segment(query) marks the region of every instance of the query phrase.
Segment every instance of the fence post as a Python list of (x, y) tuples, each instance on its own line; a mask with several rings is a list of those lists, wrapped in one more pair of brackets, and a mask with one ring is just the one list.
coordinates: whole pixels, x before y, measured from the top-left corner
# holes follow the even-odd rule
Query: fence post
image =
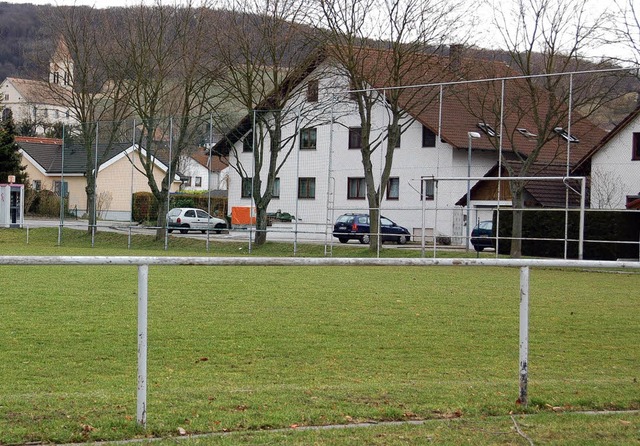
[(519, 354), (519, 396), (518, 400), (521, 405), (526, 407), (528, 403), (528, 393), (527, 389), (528, 381), (528, 338), (529, 324), (528, 320), (529, 312), (529, 267), (525, 266), (520, 268), (520, 317)]
[(137, 388), (137, 422), (139, 425), (146, 426), (146, 397), (147, 375), (147, 314), (148, 292), (148, 270), (149, 266), (146, 264), (138, 265), (138, 365)]

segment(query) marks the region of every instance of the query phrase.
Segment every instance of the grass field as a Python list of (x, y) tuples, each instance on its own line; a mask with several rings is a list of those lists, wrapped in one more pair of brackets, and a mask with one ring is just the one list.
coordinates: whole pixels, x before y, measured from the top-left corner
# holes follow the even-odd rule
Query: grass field
[[(124, 266), (1, 266), (0, 383), (0, 444), (39, 442), (70, 442), (176, 436), (181, 428), (188, 434), (227, 433), (187, 441), (200, 444), (513, 444), (640, 444), (640, 415), (627, 410), (640, 410), (640, 326), (638, 318), (640, 275), (537, 268), (531, 271), (530, 359), (529, 408), (518, 407), (518, 269), (482, 267), (215, 267), (151, 266), (149, 274), (148, 428), (135, 426), (137, 269)], [(154, 241), (136, 239), (135, 250), (122, 249), (123, 235), (100, 233), (97, 248), (88, 248), (86, 234), (65, 234), (65, 246), (55, 246), (52, 229), (32, 230), (28, 246), (20, 231), (0, 230), (0, 255), (167, 255)], [(409, 420), (425, 422), (419, 425), (381, 425), (377, 427), (302, 431), (301, 427)], [(202, 255), (200, 246), (184, 239), (175, 241), (171, 255)], [(227, 242), (211, 249), (214, 255), (237, 255), (237, 247)], [(253, 255), (277, 255), (281, 247), (271, 243)], [(304, 246), (305, 255), (321, 255), (322, 247)], [(584, 415), (581, 411), (620, 411), (610, 415)], [(366, 250), (344, 247), (345, 255), (366, 254)]]

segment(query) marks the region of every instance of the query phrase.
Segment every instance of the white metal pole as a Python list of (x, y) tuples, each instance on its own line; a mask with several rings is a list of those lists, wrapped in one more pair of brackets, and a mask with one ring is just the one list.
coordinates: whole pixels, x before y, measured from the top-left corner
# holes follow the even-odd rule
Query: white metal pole
[(467, 219), (466, 224), (466, 237), (465, 248), (467, 252), (469, 251), (470, 235), (471, 216), (470, 211), (470, 186), (471, 166), (471, 160), (472, 138), (472, 133), (468, 131), (468, 145), (467, 168), (467, 178), (466, 205), (467, 210), (466, 215)]
[(149, 267), (146, 263), (138, 266), (138, 365), (137, 388), (137, 423), (143, 426), (146, 425), (146, 404), (147, 371), (147, 317), (148, 295), (148, 271)]
[(578, 255), (579, 260), (583, 260), (584, 240), (585, 218), (586, 194), (586, 178), (582, 176), (581, 181), (581, 186), (580, 209), (579, 237), (579, 251)]
[(95, 241), (95, 237), (97, 225), (97, 193), (98, 161), (98, 151), (99, 129), (99, 122), (96, 122), (95, 137), (95, 150), (94, 169), (93, 180), (94, 184), (93, 193), (93, 224), (91, 230), (91, 246), (94, 247)]
[(206, 251), (209, 252), (210, 250), (210, 233), (209, 229), (211, 225), (211, 171), (212, 167), (213, 131), (213, 121), (212, 114), (210, 114), (209, 121), (209, 145), (207, 165), (207, 208), (208, 217), (207, 226)]
[(519, 327), (520, 331), (519, 338), (519, 398), (518, 400), (523, 407), (526, 407), (528, 403), (528, 393), (527, 389), (528, 379), (528, 358), (529, 308), (529, 266), (520, 267), (520, 323)]

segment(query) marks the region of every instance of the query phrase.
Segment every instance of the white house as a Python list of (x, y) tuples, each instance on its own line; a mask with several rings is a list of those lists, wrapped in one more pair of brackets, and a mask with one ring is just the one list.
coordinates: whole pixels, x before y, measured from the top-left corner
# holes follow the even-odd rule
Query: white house
[(35, 126), (37, 134), (44, 134), (47, 127), (55, 123), (61, 123), (66, 125), (77, 124), (76, 120), (68, 106), (72, 89), (71, 81), (73, 70), (73, 63), (66, 46), (61, 39), (58, 45), (50, 63), (49, 76), (48, 82), (46, 81), (7, 77), (0, 85), (0, 103), (4, 113), (10, 109), (15, 123), (28, 122)]
[[(498, 165), (498, 154), (491, 139), (499, 137), (494, 129), (474, 116), (455, 94), (438, 95), (438, 87), (423, 87), (423, 91), (403, 103), (406, 114), (401, 124), (402, 132), (399, 146), (394, 151), (393, 164), (386, 194), (381, 203), (381, 214), (408, 228), (416, 238), (421, 232), (451, 237), (453, 243), (463, 244), (466, 224), (466, 199), (461, 206), (460, 199), (478, 183), (466, 177), (482, 177)], [(336, 217), (345, 212), (368, 212), (365, 178), (360, 147), (360, 121), (355, 103), (349, 100), (349, 82), (326, 58), (305, 72), (296, 83), (294, 99), (286, 107), (291, 118), (283, 129), (283, 141), (293, 149), (278, 174), (268, 212), (282, 211), (295, 215), (299, 224), (309, 224), (309, 230), (329, 231)], [(253, 164), (251, 118), (246, 117), (213, 148), (217, 153), (228, 153), (230, 166), (239, 161), (248, 175), (244, 180), (238, 175), (232, 175), (229, 184), (229, 208), (252, 205), (251, 184)], [(378, 89), (380, 99), (373, 109), (373, 139), (383, 142), (390, 122), (378, 65), (371, 74), (371, 85)], [(571, 164), (578, 160), (604, 133), (588, 123), (582, 123), (571, 130), (581, 134), (583, 144), (571, 150)], [(491, 217), (491, 211), (498, 203), (497, 197), (482, 196), (475, 198), (472, 193), (470, 203), (470, 222)], [(447, 61), (426, 67), (425, 77), (431, 82), (452, 80)], [(378, 148), (372, 159), (374, 176), (380, 178), (384, 157), (384, 148)], [(535, 144), (530, 133), (522, 128), (520, 151), (532, 148)], [(540, 159), (553, 161), (553, 154), (567, 141), (559, 138)], [(510, 198), (501, 194), (500, 206), (510, 206)], [(262, 178), (266, 178), (267, 162), (263, 165)], [(420, 75), (416, 73), (414, 83), (420, 84)]]
[(221, 160), (219, 156), (213, 156), (209, 157), (207, 150), (200, 146), (194, 153), (184, 154), (180, 157), (180, 173), (182, 181), (181, 190), (188, 191), (227, 190), (228, 174), (229, 167)]
[(627, 116), (580, 161), (579, 167), (587, 166), (590, 162), (591, 178), (591, 208), (619, 209), (632, 208), (637, 209), (637, 203), (640, 198), (640, 106)]

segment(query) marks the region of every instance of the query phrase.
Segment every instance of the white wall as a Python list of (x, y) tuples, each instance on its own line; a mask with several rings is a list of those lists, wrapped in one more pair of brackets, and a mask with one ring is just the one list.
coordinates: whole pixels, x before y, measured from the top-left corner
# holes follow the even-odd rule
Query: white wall
[(625, 127), (592, 157), (591, 208), (603, 208), (624, 209), (627, 195), (640, 195), (640, 160), (632, 160), (633, 140), (633, 132), (640, 132), (640, 119), (636, 118), (636, 120)]

